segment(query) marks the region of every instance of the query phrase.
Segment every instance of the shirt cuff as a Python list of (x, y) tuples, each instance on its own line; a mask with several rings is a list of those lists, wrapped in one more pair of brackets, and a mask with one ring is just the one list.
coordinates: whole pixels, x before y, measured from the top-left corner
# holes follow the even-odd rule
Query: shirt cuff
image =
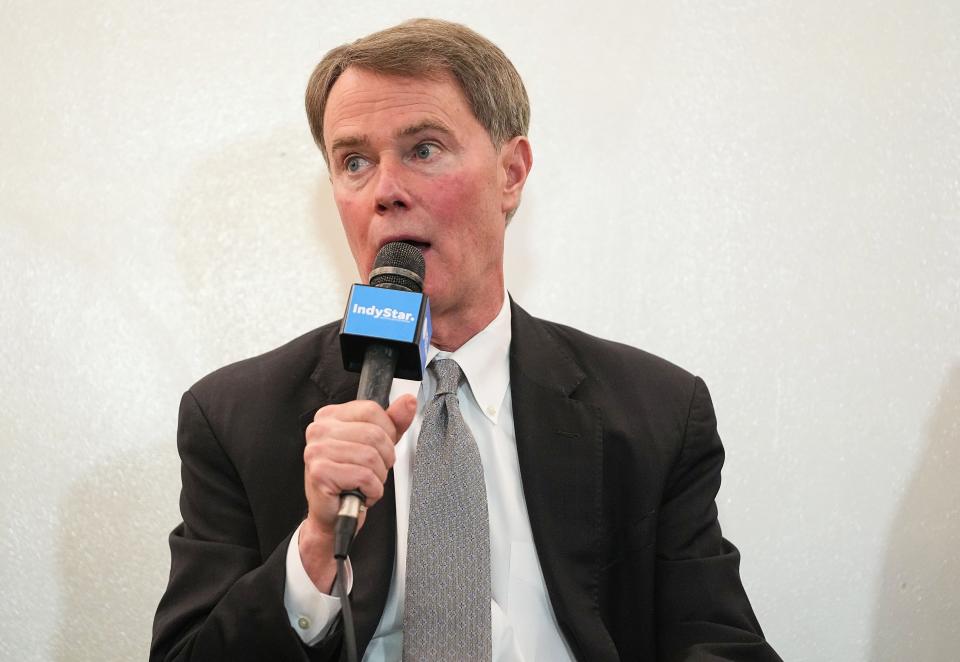
[[(340, 612), (340, 598), (335, 587), (332, 595), (324, 594), (316, 587), (304, 568), (299, 551), (299, 536), (302, 522), (291, 537), (286, 556), (286, 576), (284, 594), (284, 603), (290, 624), (305, 644), (311, 646), (320, 642), (328, 633)], [(345, 565), (347, 590), (348, 594), (352, 589), (352, 567), (348, 558)]]

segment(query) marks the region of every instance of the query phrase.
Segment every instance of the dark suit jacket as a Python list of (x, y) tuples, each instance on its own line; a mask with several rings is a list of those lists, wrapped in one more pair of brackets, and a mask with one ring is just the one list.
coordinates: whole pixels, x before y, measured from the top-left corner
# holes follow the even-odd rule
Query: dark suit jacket
[[(534, 318), (512, 303), (511, 384), (519, 462), (532, 531), (550, 600), (563, 634), (579, 660), (780, 660), (764, 640), (739, 579), (737, 550), (721, 536), (715, 501), (724, 456), (708, 391), (700, 379), (650, 354)], [(340, 626), (316, 648), (305, 647), (289, 624), (283, 602), (286, 548), (306, 509), (303, 482), (304, 429), (320, 406), (354, 399), (358, 378), (342, 369), (335, 324), (326, 325), (262, 356), (230, 365), (206, 377), (183, 395), (177, 443), (182, 460), (181, 524), (170, 535), (172, 562), (169, 584), (156, 613), (150, 660), (336, 660), (342, 656)], [(395, 544), (395, 507), (391, 475), (384, 498), (371, 510), (350, 554), (355, 578), (352, 596), (359, 648), (364, 651), (380, 618), (391, 577)]]

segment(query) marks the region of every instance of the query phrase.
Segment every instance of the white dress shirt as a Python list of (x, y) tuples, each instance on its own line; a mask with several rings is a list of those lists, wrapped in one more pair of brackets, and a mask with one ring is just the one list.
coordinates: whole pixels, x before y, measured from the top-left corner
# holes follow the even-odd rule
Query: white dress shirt
[[(428, 361), (438, 356), (455, 360), (467, 378), (457, 392), (464, 419), (476, 439), (484, 471), (490, 522), (491, 592), (493, 659), (498, 662), (560, 662), (574, 658), (559, 629), (549, 600), (533, 540), (523, 492), (517, 453), (509, 375), (509, 350), (511, 338), (511, 315), (507, 294), (498, 315), (489, 325), (452, 354), (430, 346)], [(414, 458), (425, 406), (433, 396), (437, 385), (429, 372), (422, 382), (394, 379), (389, 401), (408, 393), (418, 395), (417, 414), (410, 427), (397, 444), (394, 477), (396, 505), (396, 549), (393, 573), (384, 611), (363, 659), (370, 661), (400, 661), (402, 656), (403, 625), (409, 506)], [(284, 602), (292, 626), (308, 646), (319, 642), (327, 633), (340, 609), (340, 598), (320, 593), (306, 574), (298, 551), (299, 528), (292, 538), (286, 556), (287, 573)]]

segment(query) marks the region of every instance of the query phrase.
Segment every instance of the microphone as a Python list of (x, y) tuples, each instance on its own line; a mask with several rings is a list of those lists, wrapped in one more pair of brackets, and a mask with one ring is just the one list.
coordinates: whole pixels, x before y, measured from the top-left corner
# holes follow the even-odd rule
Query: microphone
[[(382, 247), (376, 257), (374, 267), (369, 276), (370, 286), (387, 289), (418, 293), (422, 292), (425, 273), (425, 261), (420, 250), (409, 244), (401, 242), (391, 242)], [(357, 398), (359, 400), (367, 399), (375, 401), (385, 409), (389, 406), (388, 399), (392, 381), (395, 375), (399, 356), (398, 348), (394, 345), (372, 342), (366, 347)]]
[[(424, 369), (431, 328), (427, 297), (422, 294), (425, 265), (422, 253), (413, 245), (402, 242), (391, 242), (382, 247), (376, 257), (374, 267), (369, 276), (370, 286), (353, 285), (342, 324), (340, 337), (344, 368), (361, 372), (357, 400), (372, 400), (386, 410), (393, 377), (421, 380)], [(335, 558), (346, 559), (357, 524), (358, 515), (366, 496), (358, 489), (341, 492), (341, 504), (335, 528)]]
[[(369, 276), (369, 286), (357, 285), (352, 286), (340, 330), (340, 342), (344, 368), (360, 374), (357, 400), (372, 400), (386, 410), (393, 377), (421, 380), (425, 366), (431, 331), (429, 304), (426, 296), (422, 294), (425, 265), (422, 253), (413, 245), (402, 242), (391, 242), (382, 247), (376, 257), (374, 267)], [(346, 560), (357, 525), (361, 507), (366, 498), (358, 488), (341, 493), (341, 503), (335, 527), (334, 555), (337, 563), (336, 587), (340, 595), (347, 660), (357, 661), (357, 647), (350, 600), (346, 590), (345, 571)]]

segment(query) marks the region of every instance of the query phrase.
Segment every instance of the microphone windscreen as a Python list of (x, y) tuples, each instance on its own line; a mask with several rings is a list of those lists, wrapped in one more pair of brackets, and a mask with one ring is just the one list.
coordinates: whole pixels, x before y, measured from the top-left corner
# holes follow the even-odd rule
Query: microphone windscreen
[(403, 289), (414, 292), (421, 292), (423, 287), (423, 280), (425, 273), (425, 264), (423, 256), (419, 249), (408, 243), (398, 241), (386, 244), (381, 248), (376, 257), (373, 269), (370, 274), (369, 285), (376, 287), (384, 287), (392, 289)]

